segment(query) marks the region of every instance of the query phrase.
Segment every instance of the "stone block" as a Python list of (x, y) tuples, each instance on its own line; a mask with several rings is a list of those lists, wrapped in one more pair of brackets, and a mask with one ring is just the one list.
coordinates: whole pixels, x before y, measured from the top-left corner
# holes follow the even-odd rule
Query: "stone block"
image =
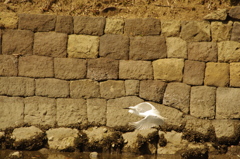
[(77, 34), (95, 35), (99, 36), (103, 35), (104, 31), (105, 24), (106, 22), (105, 18), (101, 17), (97, 17), (79, 16), (75, 16), (74, 19), (74, 33)]
[(142, 36), (149, 35), (159, 35), (161, 30), (160, 21), (160, 20), (152, 18), (137, 18), (135, 19), (125, 19), (124, 33), (128, 35), (134, 35), (132, 36), (140, 35), (144, 35)]
[(211, 22), (211, 29), (212, 37), (212, 41), (223, 41), (230, 40), (230, 37), (232, 29), (233, 22), (232, 21), (228, 21), (228, 23), (219, 22), (215, 21), (217, 22)]
[(45, 79), (41, 78), (43, 79), (35, 79), (35, 85), (36, 89), (35, 90), (35, 94), (38, 96), (44, 96), (56, 98), (59, 97), (68, 97), (69, 95), (69, 82), (64, 80), (57, 79), (53, 79), (49, 78)]
[(219, 42), (218, 45), (218, 61), (221, 62), (236, 62), (240, 61), (240, 43), (235, 41), (222, 41), (224, 42)]
[(217, 10), (212, 12), (203, 17), (205, 21), (206, 20), (219, 20), (223, 21), (226, 20), (227, 16), (227, 9), (219, 9)]
[(209, 41), (211, 40), (210, 29), (210, 22), (206, 21), (183, 21), (181, 24), (181, 30), (180, 37), (185, 40), (189, 42), (190, 41), (198, 42), (205, 41)]
[(125, 80), (125, 91), (127, 96), (130, 95), (138, 95), (139, 94), (140, 86), (140, 82), (137, 80)]
[(87, 99), (87, 115), (88, 123), (92, 124), (96, 124), (96, 125), (100, 124), (102, 125), (106, 125), (106, 121), (107, 105), (107, 101), (106, 99), (94, 98), (90, 98), (92, 99)]
[(56, 20), (56, 16), (55, 15), (37, 14), (19, 14), (19, 21), (18, 25), (19, 29), (26, 30), (30, 30), (36, 32), (43, 32), (54, 31), (55, 27)]
[(231, 41), (235, 41), (240, 42), (240, 22), (234, 22), (233, 25), (231, 35)]
[[(32, 31), (26, 30), (8, 30), (4, 32), (2, 38), (2, 54), (11, 55), (13, 54), (18, 55), (32, 54), (33, 52), (32, 48), (33, 46), (33, 35), (34, 35)], [(19, 40), (20, 39), (22, 40)]]
[(20, 77), (0, 77), (0, 93), (1, 95), (16, 96), (33, 96), (34, 94), (35, 88), (35, 84), (34, 79), (30, 78)]
[(148, 79), (153, 79), (153, 72), (152, 65), (151, 61), (136, 61), (128, 60), (130, 61), (124, 60), (120, 60), (119, 67), (119, 78), (122, 79), (135, 79), (139, 80)]
[(199, 118), (203, 118), (214, 119), (215, 117), (215, 113), (216, 105), (215, 107), (216, 101), (216, 89), (215, 87), (201, 86), (196, 86), (191, 88), (191, 92), (190, 107), (190, 113), (191, 115)]
[(3, 76), (17, 76), (18, 72), (17, 63), (18, 65), (18, 59), (15, 57), (11, 55), (0, 55), (0, 75)]
[(193, 42), (188, 44), (188, 59), (191, 60), (207, 62), (216, 62), (217, 60), (218, 52), (217, 43), (215, 42)]
[(239, 95), (240, 97), (240, 89), (238, 88), (233, 88), (219, 87), (218, 89), (217, 87), (216, 98), (216, 119), (229, 119), (240, 118), (240, 109), (239, 104), (240, 100)]
[(110, 99), (113, 98), (117, 98), (125, 96), (125, 86), (124, 81), (111, 80), (107, 80), (109, 81), (100, 82), (100, 93), (102, 98)]
[(3, 32), (0, 28), (0, 54), (2, 54), (2, 34)]
[(160, 59), (152, 62), (153, 66), (154, 79), (160, 79), (164, 81), (182, 81), (183, 74), (184, 60), (182, 59)]
[(166, 39), (167, 51), (167, 57), (170, 58), (182, 58), (186, 59), (187, 57), (187, 42), (178, 37), (170, 37)]
[(58, 32), (70, 34), (74, 33), (73, 32), (73, 18), (72, 16), (68, 16), (62, 15), (64, 16), (57, 16), (56, 21), (56, 26), (55, 31)]
[(124, 28), (124, 20), (119, 18), (118, 19), (116, 18), (106, 18), (106, 22), (105, 31), (104, 29), (105, 34), (123, 34)]
[(82, 79), (86, 77), (87, 71), (87, 63), (85, 59), (66, 58), (54, 58), (54, 70), (55, 78), (65, 79), (69, 80), (70, 79)]
[(218, 63), (210, 62), (206, 64), (205, 76), (204, 83), (206, 85), (213, 86), (217, 86), (221, 87), (228, 86), (229, 84), (229, 64), (227, 63)]
[(54, 76), (53, 65), (53, 58), (49, 57), (47, 57), (34, 55), (32, 56), (24, 56), (19, 58), (18, 69), (18, 75), (21, 76), (38, 77), (52, 77)]
[(180, 33), (181, 21), (177, 20), (164, 20), (162, 21), (161, 22), (161, 27), (162, 31), (161, 33), (166, 36), (169, 37), (178, 37)]
[(70, 96), (73, 98), (89, 98), (100, 97), (100, 90), (99, 83), (95, 81), (86, 79), (82, 80), (72, 81), (70, 81)]
[(97, 36), (79, 35), (69, 35), (68, 44), (67, 53), (68, 51), (68, 57), (77, 58), (97, 58), (98, 54), (99, 44), (99, 37)]
[(161, 102), (163, 98), (164, 92), (167, 84), (166, 83), (159, 80), (144, 80), (140, 81), (140, 89), (139, 96), (144, 99), (150, 101)]
[(57, 114), (56, 119), (58, 126), (65, 126), (81, 124), (82, 125), (87, 123), (87, 107), (86, 100), (82, 99), (78, 99), (62, 98), (58, 98), (56, 102), (57, 104)]
[(23, 120), (24, 114), (23, 116), (24, 105), (23, 98), (17, 97), (12, 97), (0, 96), (0, 110), (1, 108), (0, 115), (0, 129), (1, 129), (5, 130), (6, 128), (19, 126), (19, 125), (23, 124)]
[(87, 73), (87, 78), (93, 79), (96, 80), (100, 80), (117, 79), (118, 77), (119, 62), (117, 60), (105, 58), (98, 58), (96, 59), (90, 59), (88, 60)]
[(33, 54), (42, 56), (61, 57), (66, 57), (67, 53), (67, 34), (63, 33), (49, 32), (37, 32), (36, 34), (35, 32), (34, 41)]
[(194, 85), (202, 85), (203, 83), (204, 76), (205, 70), (205, 63), (203, 62), (187, 60), (186, 59), (184, 69), (183, 82), (187, 84)]
[(35, 97), (28, 97), (24, 99), (25, 108), (24, 109), (24, 123), (27, 123), (31, 125), (49, 126), (53, 127), (55, 125), (56, 121), (56, 113), (57, 115), (56, 108), (56, 104), (55, 99), (51, 98), (34, 96)]
[(230, 86), (235, 87), (240, 87), (240, 63), (230, 63)]
[(229, 16), (232, 18), (236, 19), (240, 19), (240, 6), (236, 6), (236, 7), (230, 9), (229, 12)]
[(114, 59), (119, 59), (126, 60), (128, 59), (129, 45), (129, 37), (121, 35), (116, 35), (106, 34), (100, 37), (100, 47), (99, 54), (102, 58), (103, 57)]
[(142, 36), (135, 36), (137, 37), (132, 37), (130, 40), (130, 46), (129, 59), (134, 60), (153, 60), (161, 58), (165, 58), (167, 55), (167, 48), (165, 38), (162, 36), (146, 36), (140, 37)]
[(14, 29), (16, 29), (18, 24), (18, 17), (16, 13), (14, 12), (5, 12), (1, 11), (0, 14), (0, 24), (1, 28)]
[(190, 101), (190, 92), (191, 88), (190, 86), (183, 83), (172, 82), (167, 85), (166, 90), (164, 94), (163, 100), (163, 104), (166, 105), (176, 108), (187, 114), (189, 113)]

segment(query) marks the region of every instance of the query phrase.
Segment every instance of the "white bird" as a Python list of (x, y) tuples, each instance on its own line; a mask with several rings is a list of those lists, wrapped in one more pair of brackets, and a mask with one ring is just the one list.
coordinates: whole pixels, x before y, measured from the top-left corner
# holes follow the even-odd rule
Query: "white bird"
[(149, 129), (153, 127), (157, 127), (163, 125), (165, 118), (161, 116), (159, 111), (151, 104), (147, 102), (143, 102), (135, 106), (131, 106), (127, 108), (123, 108), (125, 109), (129, 109), (129, 113), (135, 114), (139, 116), (144, 117), (144, 118), (139, 121), (131, 123), (130, 124), (134, 126), (135, 126), (136, 130), (140, 130)]

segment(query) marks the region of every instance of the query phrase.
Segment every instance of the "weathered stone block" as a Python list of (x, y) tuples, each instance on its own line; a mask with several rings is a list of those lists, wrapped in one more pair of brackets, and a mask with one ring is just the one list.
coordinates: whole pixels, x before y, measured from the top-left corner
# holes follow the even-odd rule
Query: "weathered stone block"
[(35, 79), (35, 84), (36, 88), (35, 93), (37, 96), (44, 96), (57, 98), (58, 97), (68, 97), (69, 95), (69, 82), (64, 80), (56, 79), (46, 78), (48, 79)]
[(82, 99), (76, 99), (62, 98), (58, 98), (56, 102), (57, 102), (57, 114), (56, 119), (58, 126), (67, 126), (77, 124), (86, 124), (87, 122), (87, 107), (86, 100)]
[(129, 61), (124, 60), (120, 60), (119, 67), (119, 78), (122, 79), (139, 79), (137, 80), (146, 79), (153, 79), (153, 74), (152, 63), (149, 61), (133, 61), (129, 60)]
[(223, 21), (226, 20), (227, 16), (227, 9), (220, 9), (215, 11), (214, 11), (210, 13), (203, 17), (205, 21), (206, 20), (219, 20)]
[(205, 76), (204, 83), (205, 85), (216, 86), (223, 87), (228, 85), (229, 83), (229, 64), (227, 63), (218, 63), (210, 62), (206, 64)]
[(231, 34), (231, 40), (234, 41), (240, 42), (240, 23), (238, 22), (234, 22)]
[(97, 36), (78, 35), (69, 35), (68, 44), (67, 53), (68, 51), (68, 57), (79, 58), (97, 58), (98, 54), (99, 42), (99, 37)]
[(153, 66), (154, 79), (160, 79), (166, 81), (182, 81), (184, 62), (184, 60), (182, 59), (160, 59), (152, 62)]
[(67, 53), (66, 46), (67, 48), (67, 34), (63, 33), (47, 32), (37, 32), (36, 34), (35, 32), (34, 41), (33, 54), (38, 55), (56, 57), (66, 57)]
[(240, 89), (238, 88), (230, 88), (220, 87), (217, 89), (216, 96), (216, 118), (219, 119), (239, 118), (240, 118), (240, 109), (239, 104), (240, 100), (239, 95), (240, 97)]
[(73, 23), (73, 17), (71, 16), (57, 16), (56, 22), (56, 26), (55, 31), (58, 32), (70, 34), (74, 33), (73, 32), (73, 26), (74, 28)]
[(82, 59), (68, 58), (54, 58), (54, 70), (55, 78), (66, 79), (81, 79), (86, 77), (87, 69), (87, 64), (86, 60)]
[(230, 63), (230, 86), (235, 87), (240, 87), (240, 63)]
[(202, 85), (203, 83), (204, 76), (205, 70), (205, 64), (204, 62), (194, 61), (186, 60), (185, 63), (184, 69), (183, 82), (187, 84), (194, 85)]
[(225, 41), (230, 39), (230, 34), (232, 30), (232, 26), (233, 22), (231, 21), (227, 22), (229, 23), (217, 22), (211, 22), (211, 29), (212, 37), (212, 41)]
[(161, 58), (165, 58), (167, 55), (167, 48), (165, 38), (162, 36), (145, 36), (141, 37), (139, 36), (135, 36), (137, 37), (132, 37), (130, 41), (130, 47), (129, 58), (133, 60), (153, 60)]
[(3, 76), (17, 76), (18, 72), (18, 68), (17, 67), (18, 62), (17, 58), (11, 55), (0, 55), (0, 75)]
[(10, 29), (14, 29), (17, 28), (18, 21), (18, 17), (16, 13), (12, 12), (5, 12), (1, 11), (0, 14), (0, 26), (4, 28)]
[(224, 42), (219, 42), (218, 45), (218, 61), (221, 62), (236, 62), (240, 61), (240, 43), (235, 41), (222, 41)]
[(136, 19), (125, 19), (124, 33), (126, 34), (135, 36), (136, 35), (159, 35), (161, 30), (160, 21), (157, 19), (150, 18), (146, 18), (142, 19), (138, 18)]
[(125, 89), (127, 97), (129, 95), (138, 95), (139, 93), (140, 86), (140, 82), (137, 80), (125, 80)]
[(188, 44), (188, 59), (191, 60), (199, 61), (210, 62), (216, 62), (217, 60), (218, 51), (217, 44), (216, 42), (193, 42)]
[(181, 39), (182, 38), (174, 37), (170, 37), (166, 39), (167, 51), (167, 57), (172, 58), (182, 58), (186, 59), (187, 57), (187, 42)]
[(108, 99), (121, 97), (124, 96), (125, 96), (125, 88), (124, 81), (119, 81), (110, 80), (102, 82), (100, 84), (100, 91), (101, 97)]
[(0, 28), (0, 54), (2, 54), (2, 34), (3, 32)]
[(54, 76), (53, 67), (53, 58), (49, 57), (47, 57), (34, 55), (32, 56), (27, 56), (21, 57), (19, 58), (18, 69), (19, 73), (18, 71), (19, 76), (39, 77), (52, 77)]
[(235, 7), (230, 9), (229, 12), (229, 16), (232, 18), (236, 19), (240, 19), (240, 7), (238, 6)]
[(161, 21), (161, 24), (162, 34), (168, 37), (175, 36), (179, 36), (180, 33), (181, 21), (177, 20), (166, 21), (165, 19), (165, 21)]
[(74, 19), (74, 33), (76, 34), (80, 34), (95, 35), (99, 35), (97, 36), (103, 35), (104, 31), (104, 27), (106, 22), (105, 18), (101, 17), (96, 17), (80, 16), (75, 16)]
[(107, 18), (106, 17), (106, 22), (105, 31), (104, 29), (105, 34), (123, 34), (124, 28), (124, 21), (123, 19)]
[(183, 21), (181, 25), (181, 30), (180, 37), (183, 39), (187, 41), (199, 41), (197, 42), (204, 41), (209, 41), (211, 40), (210, 36), (210, 22), (206, 21)]
[(139, 96), (144, 99), (150, 101), (161, 102), (163, 98), (164, 92), (167, 84), (166, 83), (159, 80), (144, 80), (140, 81), (140, 89)]
[(179, 109), (183, 112), (187, 114), (189, 113), (190, 99), (190, 92), (191, 88), (190, 86), (183, 83), (172, 82), (174, 83), (170, 83), (167, 85), (165, 93), (164, 92), (163, 103), (164, 105), (168, 105), (175, 108)]
[(191, 87), (191, 91), (190, 110), (190, 114), (196, 117), (201, 118), (205, 118), (214, 119), (215, 115), (216, 94), (216, 89), (215, 87), (201, 86)]
[(19, 14), (19, 21), (18, 25), (19, 29), (26, 30), (30, 30), (36, 32), (42, 31), (43, 32), (53, 31), (55, 28), (56, 17), (55, 15), (51, 15), (35, 14)]
[(115, 59), (123, 59), (127, 60), (128, 59), (129, 45), (129, 37), (121, 35), (116, 35), (106, 34), (100, 37), (100, 47), (99, 54), (101, 57), (105, 57)]
[(119, 62), (116, 60), (105, 58), (99, 58), (95, 59), (90, 59), (88, 60), (87, 73), (87, 78), (93, 79), (96, 80), (102, 80), (113, 79), (117, 79), (118, 77)]
[(0, 129), (4, 129), (3, 130), (9, 127), (13, 127), (18, 126), (21, 124), (23, 124), (23, 120), (24, 114), (23, 116), (24, 105), (23, 98), (16, 97), (12, 97), (0, 96), (0, 110), (1, 108), (0, 115), (0, 120), (1, 124), (0, 125)]
[(100, 90), (99, 83), (95, 81), (91, 80), (79, 80), (77, 81), (71, 81), (70, 84), (70, 96), (73, 98), (85, 98), (100, 97)]

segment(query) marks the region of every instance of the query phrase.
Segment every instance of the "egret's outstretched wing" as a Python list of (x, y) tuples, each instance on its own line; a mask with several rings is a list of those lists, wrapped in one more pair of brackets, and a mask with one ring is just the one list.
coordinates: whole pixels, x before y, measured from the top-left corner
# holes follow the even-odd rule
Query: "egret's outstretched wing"
[(147, 116), (141, 120), (137, 122), (135, 122), (129, 123), (134, 126), (135, 126), (136, 129), (139, 130), (149, 129), (153, 127), (156, 127), (163, 124), (164, 122), (165, 121), (161, 118), (157, 116), (154, 116), (150, 115), (148, 116)]

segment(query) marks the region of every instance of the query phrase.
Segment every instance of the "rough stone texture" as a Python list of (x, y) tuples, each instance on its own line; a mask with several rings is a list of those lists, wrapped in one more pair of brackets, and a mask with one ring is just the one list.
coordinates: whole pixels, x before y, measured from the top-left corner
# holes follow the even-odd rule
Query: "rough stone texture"
[(67, 150), (69, 151), (70, 150), (72, 151), (76, 149), (77, 145), (77, 141), (80, 137), (78, 136), (80, 135), (78, 130), (77, 129), (65, 128), (54, 128), (56, 129), (51, 129), (47, 131), (46, 132), (48, 140), (48, 144), (50, 149), (58, 150), (62, 151)]
[(117, 79), (118, 77), (119, 62), (116, 60), (105, 58), (99, 58), (97, 59), (90, 59), (88, 60), (87, 73), (87, 78), (93, 79), (96, 80), (100, 80)]
[(138, 95), (139, 93), (140, 86), (140, 82), (137, 80), (125, 80), (125, 89), (127, 97), (129, 95)]
[(181, 39), (182, 38), (174, 37), (170, 37), (166, 39), (167, 51), (167, 57), (170, 58), (182, 58), (186, 59), (187, 57), (187, 42)]
[(0, 55), (0, 75), (3, 76), (17, 76), (18, 72), (17, 66), (18, 62), (17, 58), (11, 55)]
[(124, 21), (123, 19), (107, 18), (106, 17), (106, 22), (105, 31), (104, 29), (105, 34), (123, 34), (124, 28)]
[(218, 51), (217, 44), (216, 42), (193, 42), (188, 44), (188, 58), (189, 60), (193, 60), (207, 62), (216, 62), (217, 60)]
[(230, 39), (231, 32), (232, 30), (232, 26), (233, 22), (231, 21), (227, 22), (229, 23), (217, 22), (211, 22), (211, 29), (212, 37), (212, 41), (225, 41)]
[(229, 64), (227, 63), (218, 63), (210, 62), (206, 64), (205, 76), (204, 83), (206, 85), (213, 86), (217, 86), (221, 87), (228, 86), (229, 84)]
[(180, 37), (185, 40), (188, 41), (193, 41), (197, 42), (204, 41), (209, 41), (211, 40), (210, 35), (210, 22), (206, 21), (183, 21), (181, 24), (181, 30)]
[(204, 76), (205, 70), (205, 64), (204, 62), (194, 61), (186, 60), (185, 63), (184, 69), (183, 82), (187, 84), (194, 85), (202, 85), (203, 83)]
[(230, 86), (235, 87), (240, 87), (240, 63), (230, 63)]
[(22, 57), (19, 58), (18, 69), (19, 73), (18, 71), (19, 76), (37, 77), (52, 77), (54, 76), (53, 67), (53, 58), (49, 57), (40, 56), (34, 55), (30, 56), (26, 56)]
[(167, 84), (166, 83), (159, 80), (143, 80), (141, 81), (140, 82), (140, 89), (139, 96), (144, 99), (147, 100), (151, 101), (160, 102), (162, 101), (165, 89)]
[(46, 78), (48, 79), (35, 79), (35, 88), (36, 86), (35, 94), (38, 96), (44, 96), (56, 98), (59, 97), (68, 97), (69, 95), (69, 82), (64, 80), (56, 79)]
[(49, 32), (37, 32), (36, 34), (35, 32), (34, 41), (33, 54), (38, 55), (56, 57), (66, 57), (67, 53), (66, 46), (67, 48), (67, 34), (63, 33)]
[(124, 33), (126, 34), (135, 36), (136, 35), (159, 35), (161, 30), (160, 21), (157, 19), (149, 18), (139, 19), (141, 18), (137, 18), (135, 19), (125, 19)]
[(236, 62), (240, 61), (240, 43), (235, 41), (225, 41), (223, 42), (219, 42), (218, 45), (218, 61), (221, 62)]
[(137, 37), (132, 37), (130, 40), (130, 47), (129, 58), (133, 60), (153, 60), (161, 58), (165, 58), (167, 55), (167, 48), (165, 38), (162, 36), (146, 36), (140, 37), (142, 36), (135, 36)]
[(0, 28), (0, 54), (2, 54), (2, 34), (3, 32)]
[(101, 82), (100, 85), (100, 93), (102, 98), (110, 99), (112, 98), (116, 98), (120, 97), (125, 96), (125, 85), (124, 81), (120, 81), (119, 79), (119, 81), (115, 80), (116, 81), (112, 80), (108, 80), (108, 81)]
[(106, 125), (106, 119), (107, 105), (107, 101), (106, 99), (92, 98), (91, 99), (87, 99), (87, 115), (88, 123), (93, 124), (97, 124)]
[(18, 17), (16, 13), (12, 12), (5, 12), (1, 11), (0, 14), (0, 26), (4, 28), (10, 29), (14, 29), (17, 28), (18, 21)]
[(240, 109), (239, 104), (240, 100), (239, 95), (240, 97), (240, 89), (236, 88), (231, 88), (219, 87), (218, 89), (217, 87), (216, 98), (216, 118), (219, 119), (239, 118), (240, 118)]
[(165, 21), (167, 20), (163, 21), (165, 20), (161, 21), (161, 27), (162, 31), (161, 33), (166, 36), (168, 37), (175, 36), (179, 36), (180, 33), (181, 21), (177, 20), (169, 20)]
[(229, 12), (229, 16), (232, 18), (236, 19), (240, 19), (240, 6), (236, 6), (236, 7), (230, 9)]
[(226, 20), (227, 16), (227, 9), (220, 9), (218, 10), (217, 10), (208, 14), (202, 18), (206, 19), (204, 20), (221, 20), (222, 21)]
[(240, 42), (240, 23), (238, 22), (234, 22), (231, 34), (231, 40), (234, 41)]
[(97, 36), (79, 35), (69, 35), (67, 53), (68, 51), (68, 57), (79, 58), (97, 58), (98, 54), (99, 42), (99, 37)]
[(190, 86), (183, 83), (172, 82), (174, 83), (168, 83), (166, 90), (164, 94), (163, 100), (163, 104), (168, 105), (181, 110), (183, 112), (187, 114), (189, 113), (190, 99), (190, 92), (191, 88)]
[(3, 130), (9, 127), (13, 127), (17, 126), (21, 124), (23, 124), (23, 120), (24, 114), (23, 116), (24, 104), (23, 99), (18, 97), (12, 97), (0, 96), (0, 124), (0, 129), (4, 129)]
[(13, 54), (18, 55), (32, 54), (33, 52), (32, 48), (33, 46), (33, 35), (34, 35), (32, 31), (26, 30), (8, 30), (4, 32), (2, 38), (2, 54), (11, 55)]
[(0, 93), (1, 95), (18, 96), (33, 96), (34, 94), (35, 88), (35, 84), (34, 79), (30, 78), (20, 77), (0, 77)]
[(184, 62), (184, 60), (182, 59), (160, 59), (152, 62), (153, 65), (154, 79), (160, 79), (166, 81), (182, 81)]
[(106, 22), (105, 18), (101, 17), (96, 17), (80, 16), (75, 16), (74, 19), (74, 33), (76, 34), (80, 34), (95, 35), (99, 35), (97, 36), (103, 35), (104, 31), (104, 27)]
[(73, 81), (70, 82), (70, 96), (73, 98), (90, 98), (99, 97), (100, 95), (100, 90), (99, 83), (95, 81), (86, 79), (83, 80)]
[(102, 58), (103, 57), (114, 59), (119, 59), (126, 60), (128, 59), (129, 45), (129, 37), (121, 35), (116, 35), (106, 34), (100, 37), (100, 47), (99, 54)]
[(72, 16), (57, 16), (56, 22), (56, 26), (55, 31), (58, 32), (70, 34), (74, 33), (73, 32), (73, 26), (74, 28), (73, 24), (73, 20)]
[(191, 90), (190, 109), (190, 114), (194, 116), (199, 118), (203, 118), (214, 119), (215, 115), (216, 93), (216, 89), (215, 87), (201, 86), (195, 86), (197, 87), (192, 87)]
[(56, 102), (57, 102), (57, 114), (56, 118), (58, 126), (67, 126), (76, 124), (80, 124), (82, 125), (87, 123), (87, 107), (86, 100), (82, 99), (76, 99), (62, 98), (58, 98)]
[(54, 58), (54, 72), (55, 78), (65, 79), (69, 80), (70, 79), (82, 79), (86, 77), (87, 69), (87, 63), (85, 59), (66, 58)]
[(56, 104), (55, 99), (51, 98), (34, 96), (35, 97), (28, 97), (24, 99), (25, 108), (24, 111), (24, 123), (27, 123), (33, 125), (49, 126), (53, 127), (55, 125), (56, 119)]
[(119, 78), (122, 79), (135, 79), (139, 80), (148, 79), (153, 79), (153, 75), (152, 64), (150, 61), (136, 61), (128, 60), (130, 61), (124, 60), (120, 60), (119, 67)]

